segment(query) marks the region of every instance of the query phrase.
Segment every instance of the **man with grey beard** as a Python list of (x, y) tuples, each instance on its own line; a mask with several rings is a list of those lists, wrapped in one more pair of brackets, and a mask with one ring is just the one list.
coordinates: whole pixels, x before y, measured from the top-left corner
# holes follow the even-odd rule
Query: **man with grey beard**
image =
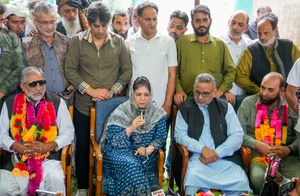
[(79, 32), (83, 31), (88, 29), (87, 21), (84, 15), (81, 10), (83, 5), (82, 4), (81, 0), (57, 0), (56, 2), (58, 6), (58, 14), (62, 17), (61, 21), (57, 23), (57, 31), (69, 37), (70, 38), (72, 37)]
[[(0, 195), (34, 195), (37, 188), (55, 192), (60, 191), (65, 195), (64, 175), (60, 159), (60, 155), (64, 147), (70, 144), (74, 137), (74, 127), (65, 103), (61, 97), (46, 92), (46, 82), (44, 74), (41, 69), (34, 67), (27, 67), (22, 70), (20, 86), (23, 92), (17, 94), (9, 97), (5, 100), (0, 117), (0, 145), (3, 150), (0, 160)], [(30, 164), (35, 164), (35, 170), (22, 170), (22, 175), (14, 174), (12, 171), (15, 165), (20, 164), (19, 157), (26, 157), (24, 163), (30, 168)], [(16, 127), (22, 118), (23, 126)], [(46, 125), (47, 123), (51, 123), (51, 128)], [(31, 177), (24, 175), (24, 172)], [(37, 179), (42, 177), (42, 181)], [(34, 182), (36, 186), (31, 186)], [(11, 124), (15, 128), (10, 127)], [(26, 135), (30, 135), (29, 139)], [(22, 134), (28, 132), (32, 133)], [(37, 158), (42, 156), (44, 158)]]
[(253, 44), (248, 46), (244, 51), (241, 57), (237, 67), (237, 72), (236, 81), (237, 85), (238, 85), (246, 90), (248, 94), (254, 94), (260, 91), (259, 87), (261, 83), (264, 76), (270, 72), (279, 72), (286, 79), (292, 67), (295, 62), (300, 56), (300, 51), (296, 45), (290, 40), (275, 38), (278, 33), (278, 26), (277, 28), (278, 19), (276, 15), (270, 12), (262, 15), (257, 24), (257, 28), (258, 32), (259, 40)]

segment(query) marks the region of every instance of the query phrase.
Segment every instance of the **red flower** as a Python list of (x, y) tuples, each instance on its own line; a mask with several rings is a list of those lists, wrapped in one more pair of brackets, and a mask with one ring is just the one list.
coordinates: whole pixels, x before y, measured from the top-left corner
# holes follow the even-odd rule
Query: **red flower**
[(13, 138), (17, 141), (20, 141), (22, 137), (21, 136), (19, 133)]
[(45, 142), (49, 139), (44, 136), (43, 136), (39, 139)]

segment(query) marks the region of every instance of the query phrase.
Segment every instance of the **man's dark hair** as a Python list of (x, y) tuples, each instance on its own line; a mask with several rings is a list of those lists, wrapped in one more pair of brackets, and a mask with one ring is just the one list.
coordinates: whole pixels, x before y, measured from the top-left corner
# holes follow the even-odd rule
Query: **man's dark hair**
[(108, 24), (111, 18), (111, 15), (109, 10), (107, 6), (100, 1), (98, 1), (90, 4), (87, 11), (87, 19), (89, 24), (95, 23), (99, 18), (99, 22), (104, 25)]
[(151, 2), (145, 2), (141, 4), (140, 4), (137, 9), (137, 15), (140, 17), (141, 16), (144, 9), (149, 7), (155, 9), (158, 14), (158, 6), (155, 4)]
[(0, 1), (0, 15), (3, 15), (6, 11), (6, 6), (2, 3)]
[(112, 18), (112, 24), (114, 22), (116, 14), (117, 15), (118, 15), (122, 17), (128, 16), (129, 18), (129, 13), (128, 15), (127, 11), (123, 10), (116, 10), (113, 15)]
[(183, 20), (185, 24), (185, 27), (187, 27), (189, 20), (188, 15), (186, 13), (179, 10), (177, 10), (173, 12), (172, 13), (170, 16), (170, 20), (173, 18), (177, 18)]
[(273, 30), (277, 27), (278, 21), (278, 17), (273, 13), (272, 12), (268, 12), (268, 13), (263, 14), (259, 20), (258, 19), (258, 23), (261, 21), (267, 21), (271, 23), (272, 29)]
[(211, 18), (210, 9), (205, 5), (198, 5), (194, 7), (191, 11), (191, 19), (193, 20), (195, 14), (198, 13), (203, 13), (207, 15), (208, 15), (209, 18)]
[(30, 1), (28, 4), (30, 10), (33, 9), (34, 9), (35, 5), (40, 1), (38, 0), (33, 0), (35, 1)]
[(262, 6), (258, 8), (257, 11), (257, 15), (261, 12), (263, 14), (267, 13), (268, 12), (272, 12), (272, 10), (270, 6)]
[(147, 88), (149, 91), (150, 93), (151, 91), (151, 86), (149, 81), (146, 77), (142, 76), (138, 77), (137, 77), (134, 82), (132, 87), (133, 89), (133, 91), (136, 91), (139, 87), (143, 87), (142, 86)]

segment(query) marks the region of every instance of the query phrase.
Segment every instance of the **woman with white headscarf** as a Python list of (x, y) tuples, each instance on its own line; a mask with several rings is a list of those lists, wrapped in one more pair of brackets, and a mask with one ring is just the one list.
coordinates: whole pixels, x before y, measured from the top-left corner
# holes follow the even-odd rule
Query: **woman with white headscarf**
[(159, 184), (156, 177), (157, 163), (157, 152), (164, 144), (167, 136), (166, 127), (165, 111), (154, 102), (152, 100), (151, 87), (147, 78), (143, 77), (138, 77), (134, 82), (130, 94), (130, 99), (118, 107), (109, 117), (106, 127), (106, 143), (103, 148), (104, 166), (104, 171), (107, 178), (108, 190), (108, 195), (140, 195), (147, 194), (151, 186)]

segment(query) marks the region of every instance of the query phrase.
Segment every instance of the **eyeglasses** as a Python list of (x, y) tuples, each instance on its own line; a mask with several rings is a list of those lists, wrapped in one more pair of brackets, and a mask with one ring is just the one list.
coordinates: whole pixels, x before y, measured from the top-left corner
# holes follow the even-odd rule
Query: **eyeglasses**
[(34, 88), (37, 86), (38, 83), (40, 86), (43, 86), (47, 83), (46, 80), (35, 80), (37, 81), (32, 81), (27, 84), (29, 87)]
[(46, 26), (51, 25), (52, 26), (56, 24), (56, 20), (48, 21), (40, 21), (36, 19), (40, 24), (46, 27)]
[(199, 97), (201, 94), (204, 98), (208, 98), (210, 94), (214, 91), (214, 89), (210, 92), (201, 92), (197, 90), (194, 90), (194, 96)]

